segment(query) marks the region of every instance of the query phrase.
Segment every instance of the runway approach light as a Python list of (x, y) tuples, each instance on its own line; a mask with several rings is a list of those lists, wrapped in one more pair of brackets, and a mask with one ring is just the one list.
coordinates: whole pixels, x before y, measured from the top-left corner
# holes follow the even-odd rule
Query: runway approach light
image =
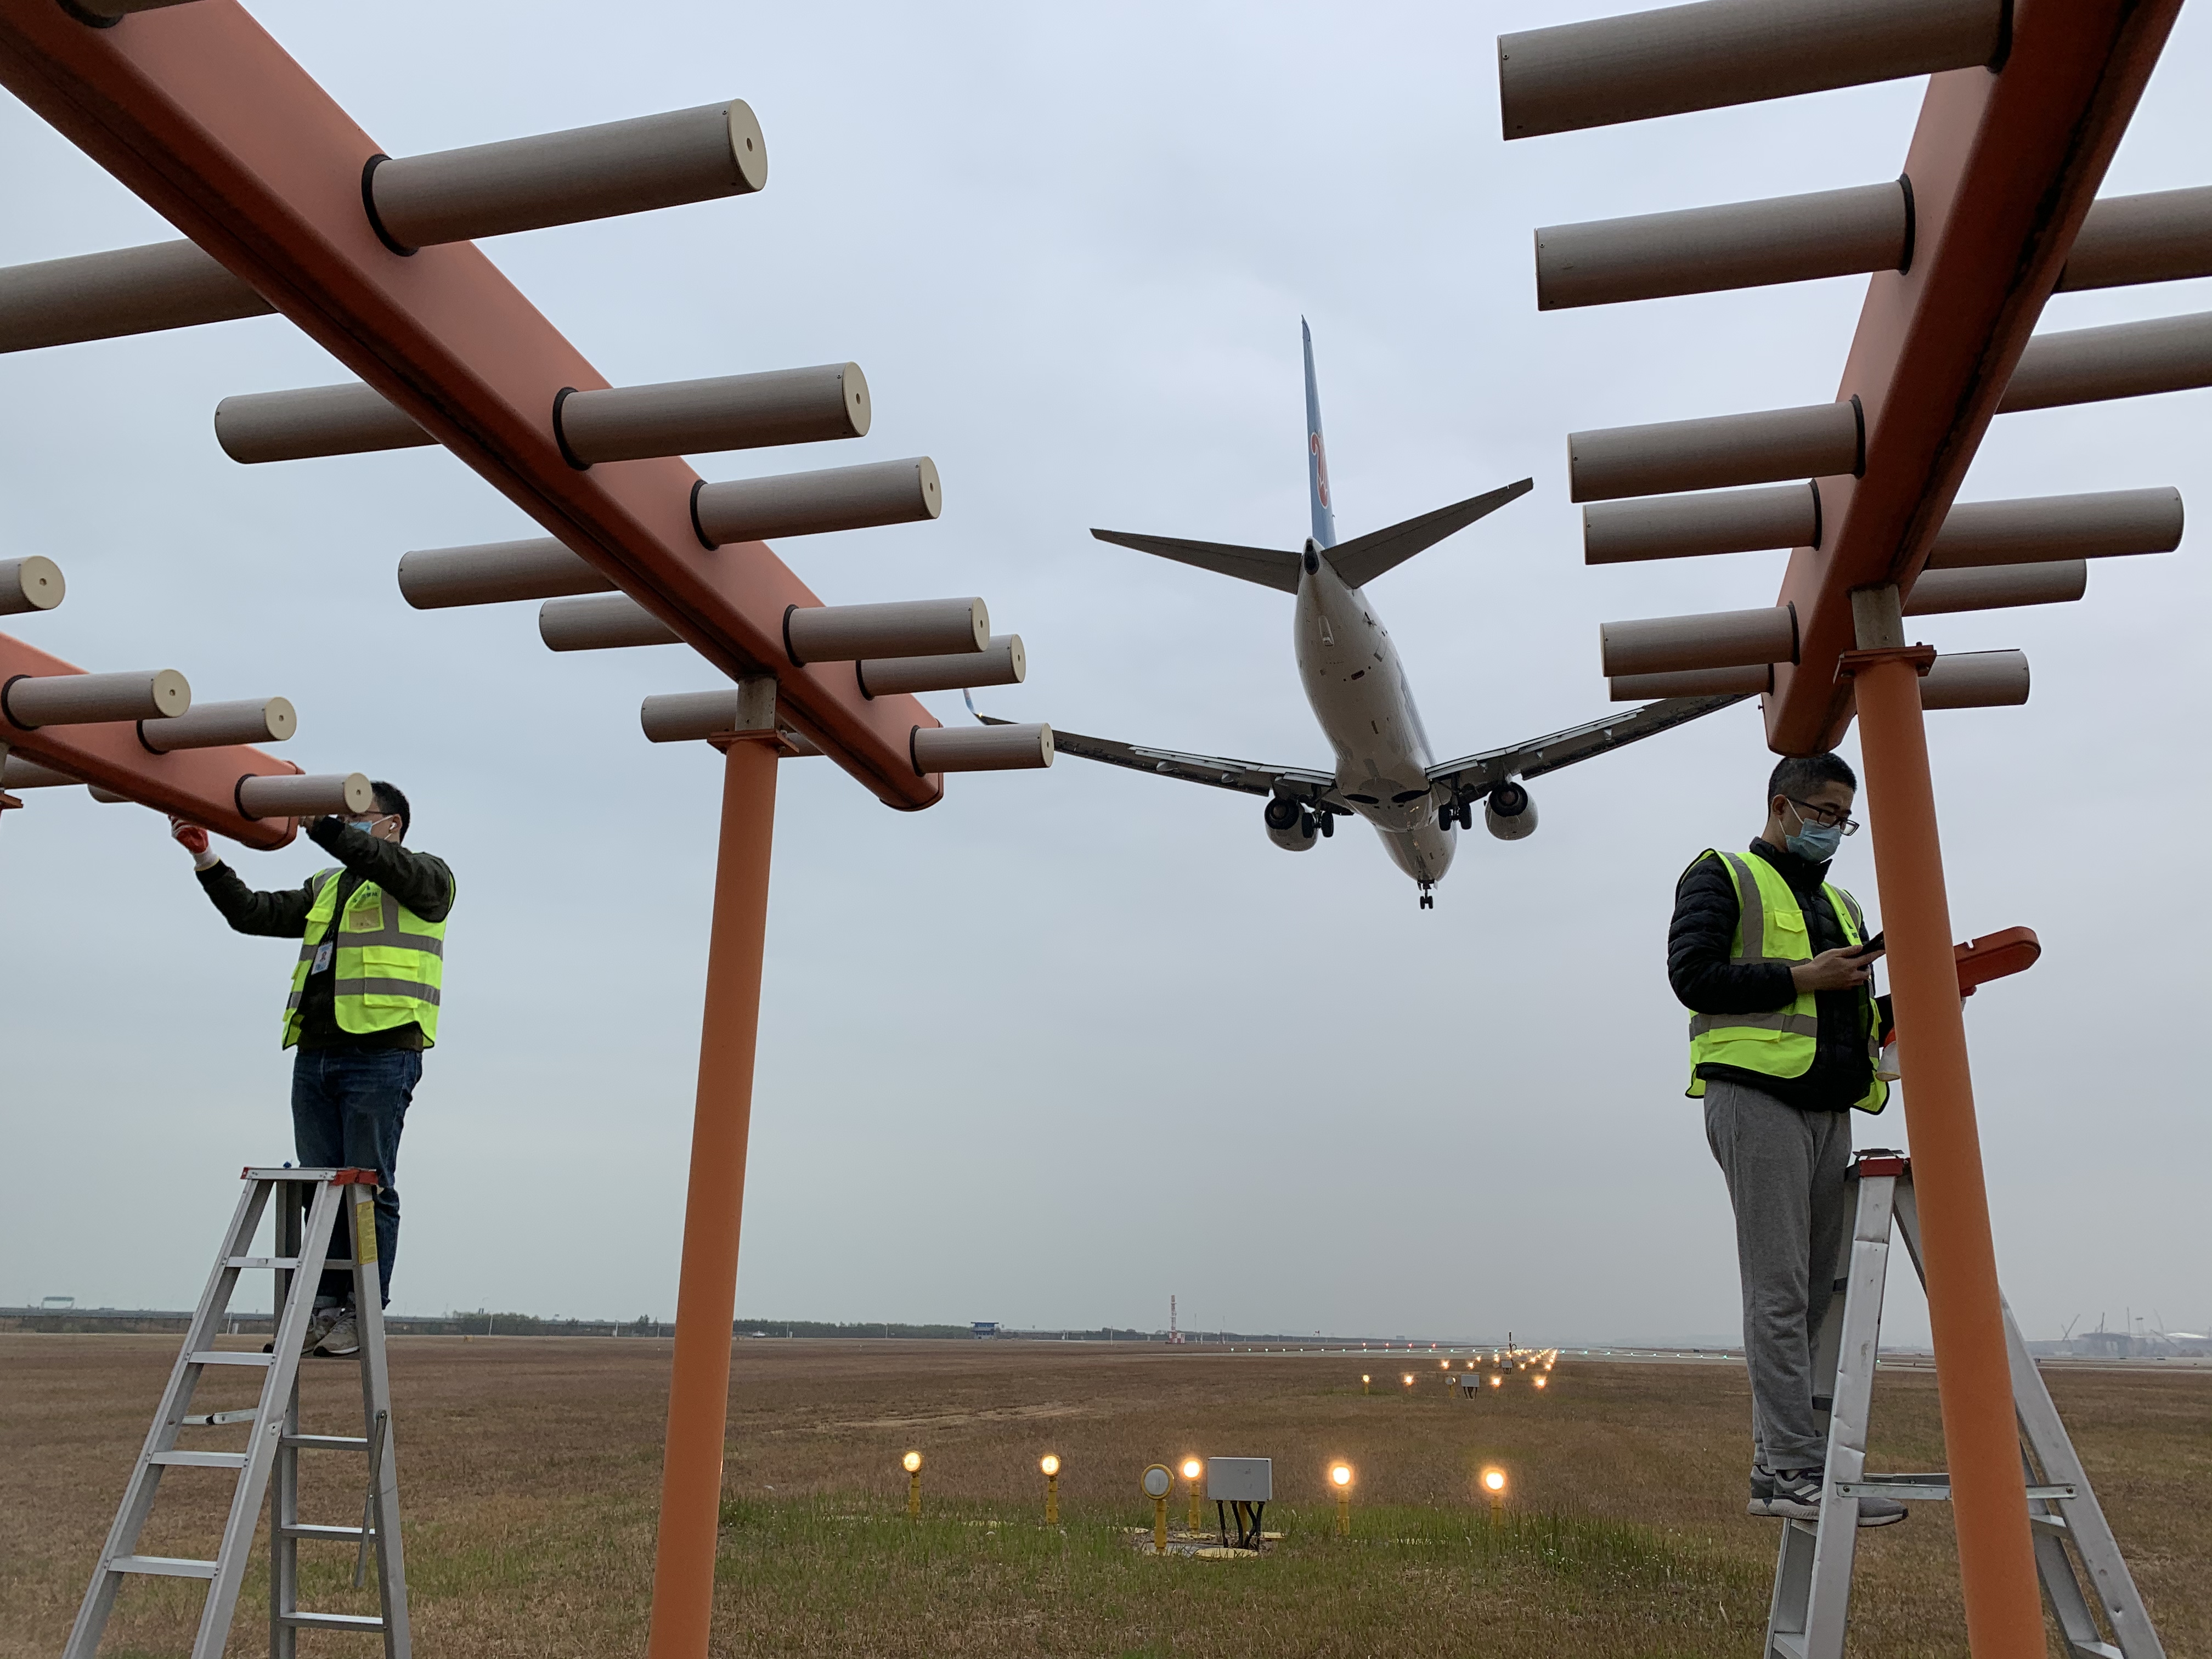
[(1353, 1478), (1353, 1471), (1348, 1463), (1339, 1462), (1329, 1467), (1328, 1476), (1337, 1497), (1337, 1534), (1340, 1537), (1349, 1537), (1349, 1497)]
[(1412, 1373), (1405, 1373), (1402, 1377), (1404, 1386), (1410, 1388), (1413, 1385), (1414, 1378)]
[(1482, 1470), (1479, 1482), (1489, 1501), (1492, 1525), (1501, 1523), (1507, 1487), (1507, 1476), (1502, 1469), (1492, 1467)]
[(1194, 1533), (1198, 1532), (1200, 1522), (1200, 1502), (1205, 1465), (1200, 1458), (1194, 1456), (1184, 1459), (1181, 1466), (1181, 1473), (1187, 1485), (1188, 1502), (1188, 1529)]
[(1547, 1387), (1548, 1379), (1547, 1375), (1540, 1374), (1533, 1379), (1534, 1388), (1540, 1390)]
[(902, 1465), (909, 1476), (907, 1509), (910, 1519), (918, 1519), (921, 1513), (921, 1471), (923, 1459), (918, 1450), (908, 1450), (902, 1458)]
[(1056, 1455), (1047, 1454), (1041, 1460), (1040, 1468), (1046, 1478), (1045, 1524), (1055, 1527), (1059, 1522), (1057, 1492), (1057, 1479), (1061, 1462)]
[(1145, 1494), (1154, 1501), (1155, 1511), (1153, 1532), (1156, 1554), (1165, 1554), (1167, 1550), (1166, 1500), (1174, 1479), (1173, 1472), (1166, 1465), (1156, 1464), (1147, 1468), (1141, 1477), (1140, 1485)]
[(1363, 1386), (1363, 1395), (1370, 1392), (1370, 1385), (1371, 1382), (1371, 1376), (1368, 1374), (1363, 1374), (1361, 1378)]
[(1498, 1374), (1492, 1374), (1489, 1379), (1490, 1384), (1493, 1389), (1502, 1387), (1502, 1376)]

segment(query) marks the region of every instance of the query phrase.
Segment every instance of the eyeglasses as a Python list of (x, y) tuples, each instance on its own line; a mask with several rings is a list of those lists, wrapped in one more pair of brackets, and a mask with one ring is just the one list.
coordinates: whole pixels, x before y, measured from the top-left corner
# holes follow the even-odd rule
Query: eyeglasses
[(1839, 827), (1844, 836), (1855, 835), (1861, 827), (1859, 822), (1848, 817), (1847, 809), (1828, 805), (1818, 805), (1785, 797), (1798, 811), (1802, 820), (1831, 827)]

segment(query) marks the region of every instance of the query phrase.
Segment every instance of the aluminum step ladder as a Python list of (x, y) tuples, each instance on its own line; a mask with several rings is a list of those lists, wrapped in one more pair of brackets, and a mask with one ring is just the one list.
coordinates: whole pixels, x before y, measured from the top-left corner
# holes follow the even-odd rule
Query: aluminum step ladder
[[(1827, 1417), (1828, 1438), (1820, 1520), (1785, 1520), (1764, 1653), (1765, 1659), (1842, 1659), (1861, 1498), (1948, 1500), (1950, 1485), (1946, 1473), (1869, 1475), (1865, 1451), (1893, 1222), (1923, 1280), (1917, 1208), (1908, 1158), (1894, 1151), (1869, 1149), (1855, 1155), (1848, 1178), (1856, 1184), (1854, 1225), (1842, 1245), (1832, 1298), (1813, 1355), (1816, 1409)], [(2007, 1304), (2003, 1317), (2039, 1575), (2073, 1659), (2164, 1659), (2163, 1649), (2069, 1437)]]
[[(380, 1632), (387, 1659), (411, 1659), (374, 1225), (375, 1172), (360, 1170), (246, 1168), (245, 1186), (77, 1616), (64, 1659), (93, 1659), (125, 1577), (135, 1574), (205, 1579), (209, 1584), (191, 1659), (220, 1659), (233, 1621), (264, 1496), (272, 1492), (270, 1648), (272, 1659), (294, 1659), (301, 1628)], [(361, 1436), (302, 1433), (297, 1379), (318, 1285), (333, 1237), (352, 1239), (352, 1259), (327, 1263), (352, 1272), (364, 1430)], [(179, 1466), (234, 1470), (238, 1480), (215, 1559), (142, 1555), (136, 1552), (165, 1469)], [(381, 1613), (378, 1616), (306, 1612), (298, 1607), (297, 1551), (302, 1539), (355, 1544), (356, 1588), (374, 1555)], [(305, 1449), (367, 1453), (368, 1473), (360, 1526), (309, 1525), (299, 1520), (299, 1453)], [(216, 1348), (241, 1273), (273, 1269), (275, 1322), (270, 1350), (259, 1353)], [(198, 1384), (211, 1367), (259, 1368), (265, 1374), (256, 1407), (189, 1414)], [(251, 1425), (243, 1449), (179, 1449), (183, 1429)], [(249, 1253), (273, 1200), (273, 1255)]]

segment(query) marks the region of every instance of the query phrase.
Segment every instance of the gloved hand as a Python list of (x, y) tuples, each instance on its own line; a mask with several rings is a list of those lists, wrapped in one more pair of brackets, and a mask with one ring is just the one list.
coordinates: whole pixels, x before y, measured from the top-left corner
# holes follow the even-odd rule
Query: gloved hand
[(208, 833), (204, 828), (173, 816), (170, 819), (172, 838), (193, 856), (195, 870), (204, 871), (221, 862), (219, 856), (212, 850)]

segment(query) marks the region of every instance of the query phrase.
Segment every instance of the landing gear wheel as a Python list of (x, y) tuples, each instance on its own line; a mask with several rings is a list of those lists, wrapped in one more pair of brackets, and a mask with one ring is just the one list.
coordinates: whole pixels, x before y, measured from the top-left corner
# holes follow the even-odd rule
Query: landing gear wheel
[(1318, 823), (1320, 832), (1323, 838), (1333, 837), (1334, 812), (1324, 811), (1319, 815)]
[(1431, 893), (1425, 888), (1419, 895), (1419, 909), (1429, 910), (1433, 908), (1433, 897)]

